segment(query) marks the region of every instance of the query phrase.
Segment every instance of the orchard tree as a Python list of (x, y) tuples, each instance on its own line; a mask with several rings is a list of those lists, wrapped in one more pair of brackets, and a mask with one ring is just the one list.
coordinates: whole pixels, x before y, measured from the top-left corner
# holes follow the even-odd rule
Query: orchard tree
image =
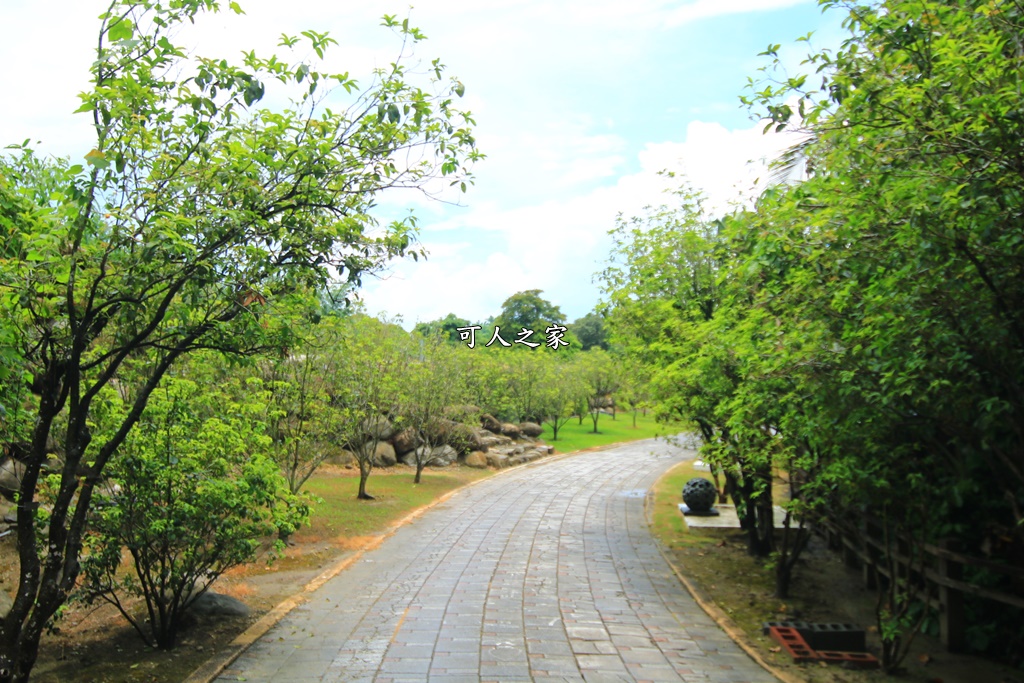
[(582, 353), (577, 357), (581, 375), (588, 388), (586, 403), (593, 425), (593, 433), (598, 433), (598, 423), (601, 411), (608, 407), (614, 408), (614, 399), (613, 395), (621, 385), (621, 374), (619, 370), (617, 361), (608, 353), (600, 349), (593, 349)]
[(449, 443), (454, 435), (453, 430), (459, 430), (461, 426), (450, 419), (455, 416), (450, 412), (464, 403), (466, 393), (465, 376), (461, 364), (462, 352), (437, 334), (425, 337), (414, 337), (413, 342), (418, 348), (418, 358), (411, 359), (404, 375), (403, 404), (400, 409), (404, 427), (413, 429), (422, 445), (413, 451), (416, 472), (413, 483), (420, 484), (424, 467), (430, 463), (435, 449)]
[[(102, 14), (90, 90), (82, 95), (81, 111), (91, 118), (96, 139), (83, 164), (38, 160), (28, 148), (14, 149), (0, 160), (0, 335), (14, 346), (5, 349), (3, 440), (8, 451), (25, 465), (17, 504), (18, 587), (11, 607), (0, 621), (0, 682), (27, 680), (37, 655), (39, 637), (77, 582), (83, 538), (94, 495), (107, 466), (142, 416), (152, 393), (177, 360), (199, 348), (248, 355), (282, 343), (268, 337), (260, 311), (299, 286), (322, 286), (333, 275), (354, 285), (386, 261), (411, 252), (414, 226), (409, 219), (379, 229), (369, 212), (377, 193), (388, 188), (419, 187), (439, 175), (465, 187), (466, 164), (477, 159), (469, 116), (452, 105), (464, 87), (456, 80), (444, 81), (443, 67), (435, 60), (422, 86), (400, 58), (378, 72), (362, 90), (349, 76), (318, 71), (317, 63), (246, 53), (241, 63), (192, 56), (172, 41), (180, 28), (219, 6), (211, 0), (182, 0), (171, 3), (117, 0)], [(129, 361), (138, 364), (139, 384), (119, 426), (94, 439), (90, 416), (97, 400)], [(258, 106), (268, 81), (279, 81), (295, 95), (291, 107), (274, 111)], [(322, 55), (333, 41), (323, 32), (283, 38), (284, 47)], [(51, 445), (56, 441), (62, 454), (46, 511), (38, 498)], [(385, 22), (410, 47), (423, 36), (407, 23), (386, 17)], [(349, 107), (326, 108), (321, 101), (328, 88), (352, 94)], [(23, 392), (21, 380), (31, 381), (32, 395)]]
[(590, 389), (579, 371), (579, 355), (571, 362), (548, 362), (538, 402), (538, 409), (542, 417), (542, 421), (551, 427), (553, 441), (557, 441), (560, 429), (576, 414), (581, 402), (585, 402)]
[[(86, 580), (85, 593), (89, 600), (102, 599), (114, 605), (151, 647), (173, 648), (183, 619), (190, 607), (225, 570), (255, 559), (262, 538), (307, 519), (310, 509), (292, 494), (268, 451), (271, 439), (262, 431), (265, 393), (247, 387), (228, 392), (224, 383), (201, 384), (189, 379), (168, 377), (152, 395), (144, 414), (106, 470), (112, 486), (103, 488), (96, 496), (102, 503), (92, 521), (86, 544), (90, 552), (83, 562)], [(99, 421), (117, 423), (125, 405), (105, 409)], [(145, 620), (138, 617), (124, 599), (141, 597), (145, 605)], [(122, 568), (122, 548), (127, 548), (133, 570), (125, 574)]]
[(322, 463), (340, 450), (347, 417), (344, 407), (332, 400), (332, 388), (338, 374), (343, 352), (343, 320), (336, 315), (326, 315), (310, 327), (299, 344), (258, 362), (258, 375), (269, 394), (266, 417), (267, 430), (271, 440), (269, 451), (282, 470), (291, 492), (297, 494)]
[(332, 404), (344, 410), (346, 418), (343, 429), (343, 438), (351, 447), (360, 471), (360, 478), (357, 495), (359, 500), (374, 500), (365, 487), (375, 463), (377, 447), (385, 438), (384, 430), (390, 418), (397, 417), (404, 399), (403, 393), (406, 380), (406, 371), (415, 355), (408, 334), (396, 324), (360, 314), (345, 320), (345, 330), (342, 342), (343, 351), (331, 386)]

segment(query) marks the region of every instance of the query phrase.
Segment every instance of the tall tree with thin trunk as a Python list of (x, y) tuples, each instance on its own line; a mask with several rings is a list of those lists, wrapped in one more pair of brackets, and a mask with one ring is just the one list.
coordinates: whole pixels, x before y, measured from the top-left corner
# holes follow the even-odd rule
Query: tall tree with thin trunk
[[(0, 443), (25, 466), (17, 496), (18, 587), (11, 607), (0, 620), (0, 683), (27, 680), (36, 658), (40, 636), (77, 582), (83, 537), (95, 490), (108, 463), (139, 420), (153, 391), (178, 359), (198, 348), (248, 355), (281, 344), (269, 336), (262, 313), (281, 296), (301, 286), (323, 286), (332, 275), (357, 285), (362, 275), (411, 250), (414, 224), (406, 219), (379, 230), (369, 212), (379, 191), (399, 187), (419, 187), (441, 175), (460, 185), (466, 162), (477, 158), (468, 117), (452, 106), (464, 88), (458, 81), (442, 81), (443, 68), (436, 61), (421, 86), (400, 57), (378, 71), (365, 91), (346, 75), (327, 73), (301, 53), (322, 56), (334, 40), (316, 30), (282, 40), (286, 49), (300, 48), (295, 57), (262, 57), (247, 52), (239, 63), (193, 56), (173, 41), (182, 29), (219, 5), (211, 0), (115, 0), (102, 15), (89, 92), (83, 93), (80, 111), (90, 117), (96, 135), (93, 147), (81, 164), (39, 161), (28, 148), (15, 148), (0, 158), (0, 337), (12, 342), (15, 379), (29, 378), (33, 394), (26, 394), (15, 380), (0, 378), (0, 402), (8, 416), (0, 423)], [(142, 377), (121, 425), (102, 438), (93, 438), (90, 415), (100, 394), (130, 361)], [(283, 111), (259, 107), (267, 81), (278, 81), (294, 98)], [(387, 18), (404, 46), (423, 38), (409, 23)], [(350, 106), (321, 106), (327, 87), (350, 93)], [(44, 476), (53, 442), (63, 455), (52, 476)], [(52, 483), (52, 496), (42, 508), (41, 491)]]

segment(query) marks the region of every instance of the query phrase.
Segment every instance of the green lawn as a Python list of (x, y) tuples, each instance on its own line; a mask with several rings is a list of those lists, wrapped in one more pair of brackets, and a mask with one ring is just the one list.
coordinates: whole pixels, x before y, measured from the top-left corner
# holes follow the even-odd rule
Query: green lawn
[(650, 438), (683, 431), (682, 427), (657, 424), (650, 411), (646, 417), (641, 413), (637, 414), (636, 427), (633, 427), (633, 413), (618, 413), (614, 421), (610, 415), (601, 415), (598, 422), (598, 434), (593, 434), (593, 423), (589, 415), (584, 417), (582, 425), (577, 418), (571, 418), (559, 431), (559, 440), (553, 440), (550, 425), (544, 424), (544, 432), (540, 438), (556, 448), (558, 452), (564, 453), (621, 442)]
[(296, 535), (296, 540), (331, 539), (360, 537), (379, 533), (413, 510), (429, 503), (447, 492), (493, 473), (488, 470), (480, 470), (461, 467), (440, 471), (425, 470), (420, 484), (413, 484), (414, 474), (411, 470), (392, 473), (386, 470), (375, 470), (367, 482), (367, 492), (376, 499), (368, 502), (357, 500), (358, 478), (354, 472), (323, 469), (311, 478), (304, 489), (322, 498), (323, 502), (316, 505), (310, 527), (304, 527)]

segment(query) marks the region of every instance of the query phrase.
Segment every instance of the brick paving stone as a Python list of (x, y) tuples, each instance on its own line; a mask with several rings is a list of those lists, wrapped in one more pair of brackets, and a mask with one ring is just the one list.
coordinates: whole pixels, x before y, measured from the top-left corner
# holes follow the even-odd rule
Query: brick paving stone
[(652, 440), (515, 468), (466, 489), (404, 527), (322, 587), (243, 653), (217, 680), (221, 683), (240, 679), (280, 683), (365, 681), (463, 683), (534, 681), (699, 681), (703, 683), (766, 683), (776, 680), (751, 661), (696, 605), (667, 566), (646, 527), (642, 495), (665, 469), (694, 454)]

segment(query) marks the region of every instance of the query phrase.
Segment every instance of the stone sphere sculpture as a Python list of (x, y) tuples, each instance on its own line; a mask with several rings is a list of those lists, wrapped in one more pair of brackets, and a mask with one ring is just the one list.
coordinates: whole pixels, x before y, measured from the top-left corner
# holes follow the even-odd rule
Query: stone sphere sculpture
[(710, 511), (713, 507), (717, 499), (718, 492), (714, 484), (710, 481), (706, 479), (697, 477), (690, 480), (685, 484), (682, 493), (683, 501), (690, 510), (697, 513), (706, 512)]

